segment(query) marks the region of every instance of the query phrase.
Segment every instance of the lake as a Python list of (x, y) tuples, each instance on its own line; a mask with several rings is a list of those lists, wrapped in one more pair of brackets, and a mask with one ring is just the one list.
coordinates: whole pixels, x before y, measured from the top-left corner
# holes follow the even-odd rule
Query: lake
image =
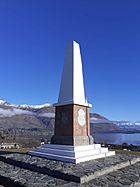
[(96, 143), (101, 143), (116, 144), (121, 144), (126, 143), (136, 145), (140, 145), (140, 133), (127, 134), (123, 133), (95, 133), (91, 136), (93, 136)]

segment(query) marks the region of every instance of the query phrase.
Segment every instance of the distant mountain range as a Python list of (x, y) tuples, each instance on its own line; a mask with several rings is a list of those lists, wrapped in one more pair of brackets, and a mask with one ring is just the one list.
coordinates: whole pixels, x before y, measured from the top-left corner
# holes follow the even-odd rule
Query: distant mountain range
[(113, 123), (117, 125), (118, 127), (124, 131), (128, 132), (128, 131), (132, 132), (139, 131), (140, 133), (140, 121), (135, 122), (129, 121), (114, 121)]
[[(18, 105), (12, 104), (6, 101), (0, 100), (0, 131), (7, 129), (29, 130), (33, 131), (34, 130), (42, 131), (47, 130), (48, 134), (49, 132), (53, 133), (54, 125), (55, 109), (51, 104), (37, 105)], [(91, 130), (91, 134), (97, 132), (140, 132), (140, 122), (120, 121), (111, 121), (103, 116), (99, 114), (95, 113), (91, 113), (90, 116)]]

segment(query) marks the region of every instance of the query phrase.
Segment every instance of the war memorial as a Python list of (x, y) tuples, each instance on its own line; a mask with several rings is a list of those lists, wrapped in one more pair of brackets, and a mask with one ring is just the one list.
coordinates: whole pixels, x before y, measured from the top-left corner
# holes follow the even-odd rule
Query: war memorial
[(44, 187), (46, 186), (51, 187), (55, 186), (70, 187), (78, 186), (87, 187), (91, 186), (96, 187), (123, 187), (132, 186), (136, 187), (140, 186), (140, 157), (132, 154), (115, 154), (115, 151), (110, 151), (107, 147), (103, 147), (99, 144), (94, 144), (94, 138), (90, 134), (90, 114), (89, 110), (91, 106), (86, 99), (82, 66), (82, 62), (79, 43), (73, 41), (68, 46), (66, 53), (61, 82), (58, 102), (54, 104), (56, 109), (55, 116), (55, 124), (54, 135), (51, 140), (50, 144), (45, 144), (25, 154), (21, 154), (17, 153), (13, 154), (0, 154), (0, 178), (4, 185), (9, 187), (14, 186), (24, 187), (28, 186), (33, 187)]
[(94, 144), (93, 138), (90, 134), (90, 124), (89, 109), (91, 106), (86, 99), (84, 87), (84, 83), (82, 67), (82, 61), (81, 57), (79, 44), (73, 41), (68, 46), (66, 53), (65, 61), (62, 76), (60, 90), (59, 94), (58, 103), (54, 104), (56, 108), (55, 123), (55, 130), (53, 138), (52, 136), (51, 144), (46, 144), (34, 151), (29, 153), (33, 155), (45, 157), (51, 159), (59, 160), (68, 162), (77, 163), (108, 156), (115, 155), (115, 151), (108, 151), (108, 148), (101, 148), (101, 144)]

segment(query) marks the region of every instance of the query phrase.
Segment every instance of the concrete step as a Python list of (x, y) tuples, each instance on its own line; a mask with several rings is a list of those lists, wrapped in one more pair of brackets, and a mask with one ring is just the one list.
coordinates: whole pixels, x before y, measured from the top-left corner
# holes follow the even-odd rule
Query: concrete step
[(43, 147), (39, 147), (36, 151), (36, 152), (40, 152), (45, 153), (57, 155), (64, 156), (79, 158), (80, 157), (93, 155), (102, 153), (106, 153), (108, 152), (108, 148), (91, 149), (87, 150), (89, 149), (83, 150), (76, 150), (72, 151), (61, 149), (47, 148)]
[[(58, 160), (68, 162), (74, 163), (78, 163), (88, 161), (91, 159), (95, 159), (105, 157), (108, 155), (104, 154), (108, 152), (108, 148), (101, 148), (101, 146), (100, 144), (96, 144), (81, 146), (76, 146), (62, 145), (50, 144), (46, 144), (40, 147), (39, 147), (34, 151), (29, 152), (29, 154), (36, 156), (40, 156), (45, 158)], [(115, 152), (114, 153), (115, 155)]]
[(110, 156), (114, 156), (115, 154), (115, 152), (114, 151), (110, 151), (105, 153), (106, 157)]
[(88, 150), (97, 149), (101, 148), (101, 144), (94, 144), (90, 145), (86, 146), (88, 145), (79, 146), (75, 146), (65, 145), (51, 144), (45, 144), (41, 146), (42, 148), (55, 149), (63, 150), (72, 151), (79, 151)]
[[(65, 156), (67, 155), (62, 155), (53, 153), (53, 154), (47, 152), (37, 151), (33, 151), (29, 153), (31, 154), (29, 155), (37, 156), (50, 159), (53, 160), (55, 160), (67, 162), (78, 164), (79, 163), (88, 161), (96, 159), (103, 158), (108, 156), (112, 156), (116, 154), (115, 153), (114, 151), (106, 153), (107, 152), (99, 153), (95, 154), (95, 151), (94, 154), (87, 152), (87, 156), (84, 152), (83, 155), (79, 155), (77, 153), (77, 157), (73, 156), (73, 157), (69, 155)], [(96, 151), (99, 152), (99, 150)], [(81, 154), (81, 152), (79, 153)]]
[(70, 157), (59, 155), (51, 154), (44, 152), (40, 152), (34, 151), (29, 153), (31, 154), (29, 155), (36, 156), (49, 159), (54, 160), (63, 161), (64, 162), (68, 162), (75, 163), (75, 161), (74, 157)]
[(103, 147), (99, 149), (100, 153), (108, 153), (108, 148)]
[(61, 156), (72, 157), (76, 158), (88, 156), (102, 153), (106, 153), (108, 149), (102, 149), (104, 150), (96, 149), (90, 150), (76, 151), (72, 151), (62, 150), (56, 149), (42, 148), (43, 147), (39, 148), (34, 152), (39, 152), (48, 154)]

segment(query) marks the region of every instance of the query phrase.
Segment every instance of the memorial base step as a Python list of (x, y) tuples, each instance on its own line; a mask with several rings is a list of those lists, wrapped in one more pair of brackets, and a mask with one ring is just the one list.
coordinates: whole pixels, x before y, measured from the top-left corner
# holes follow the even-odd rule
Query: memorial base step
[(115, 152), (113, 151), (109, 151), (108, 148), (103, 147), (102, 148), (100, 144), (96, 144), (80, 146), (59, 145), (56, 144), (46, 144), (42, 146), (37, 148), (36, 150), (32, 151), (29, 152), (30, 155), (38, 156), (41, 157), (56, 160), (73, 163), (77, 164), (78, 163), (87, 161), (95, 159), (102, 158), (115, 155)]

